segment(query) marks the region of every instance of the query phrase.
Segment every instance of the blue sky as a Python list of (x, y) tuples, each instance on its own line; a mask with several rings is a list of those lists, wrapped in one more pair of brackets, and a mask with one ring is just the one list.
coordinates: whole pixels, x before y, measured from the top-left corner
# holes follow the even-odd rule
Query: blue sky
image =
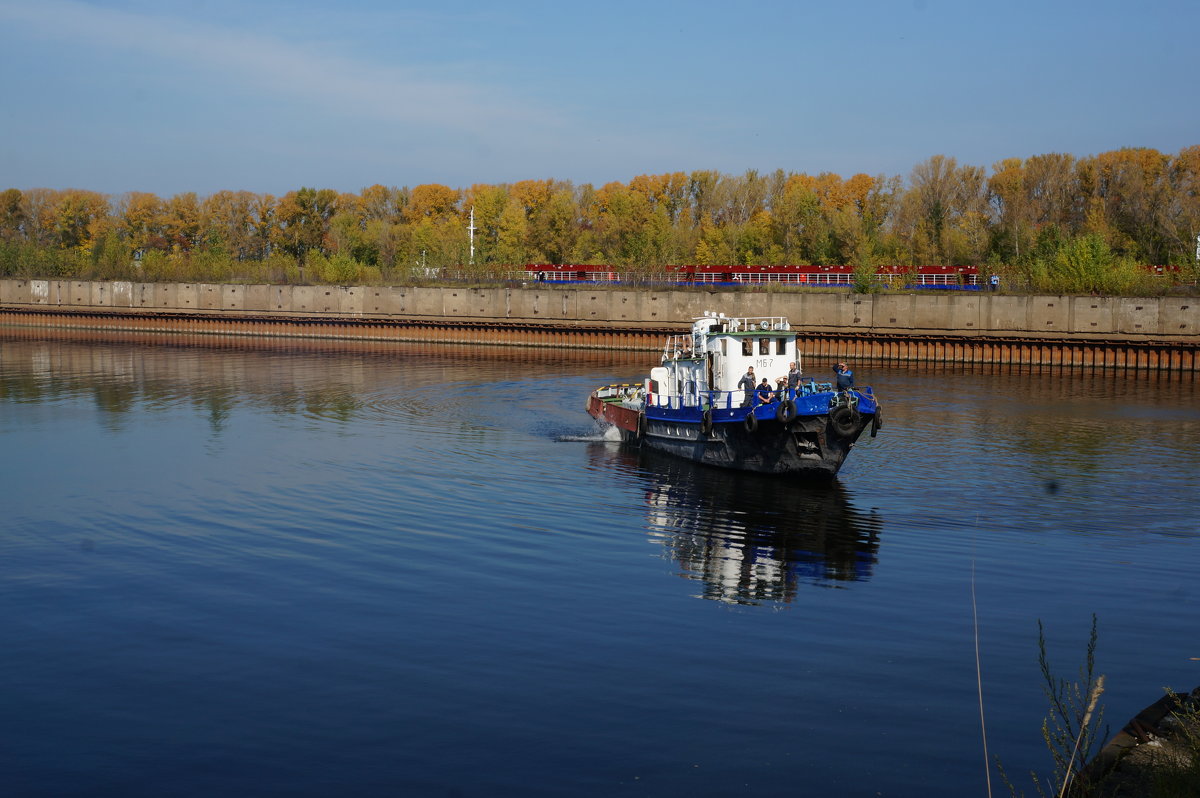
[(1149, 146), (1171, 153), (1200, 142), (1200, 67), (1195, 58), (1200, 1), (971, 3), (942, 0), (798, 2), (481, 2), (421, 3), (345, 0), (338, 2), (228, 0), (89, 2), (81, 0), (0, 0), (0, 68), (5, 76), (4, 115), (0, 128), (0, 188), (81, 188), (116, 194), (127, 191), (210, 194), (223, 189), (279, 194), (305, 185), (355, 192), (374, 183), (397, 186), (436, 182), (454, 187), (547, 178), (602, 184), (646, 173), (703, 169), (739, 174), (748, 169), (901, 175), (934, 153), (988, 167), (999, 159), (1060, 151), (1082, 156), (1126, 146)]

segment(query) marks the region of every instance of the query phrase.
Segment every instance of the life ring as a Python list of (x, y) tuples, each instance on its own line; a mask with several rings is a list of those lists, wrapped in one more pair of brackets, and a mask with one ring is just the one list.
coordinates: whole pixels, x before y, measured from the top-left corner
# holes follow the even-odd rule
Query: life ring
[(756, 432), (758, 425), (758, 420), (754, 413), (753, 408), (745, 417), (743, 422), (745, 430), (750, 433)]
[(790, 400), (784, 400), (778, 404), (775, 416), (777, 421), (783, 424), (787, 424), (796, 418), (797, 414), (796, 404)]
[(878, 432), (882, 427), (882, 408), (878, 404), (872, 419), (871, 437), (876, 437)]
[(712, 415), (711, 409), (707, 409), (703, 411), (700, 426), (700, 430), (703, 435), (707, 435), (711, 434), (713, 428)]
[(856, 412), (847, 406), (843, 405), (835, 408), (829, 413), (829, 424), (834, 433), (841, 437), (848, 437), (854, 434), (860, 417)]
[(637, 436), (640, 438), (644, 438), (647, 432), (648, 424), (645, 412), (641, 412), (638, 417), (637, 426)]

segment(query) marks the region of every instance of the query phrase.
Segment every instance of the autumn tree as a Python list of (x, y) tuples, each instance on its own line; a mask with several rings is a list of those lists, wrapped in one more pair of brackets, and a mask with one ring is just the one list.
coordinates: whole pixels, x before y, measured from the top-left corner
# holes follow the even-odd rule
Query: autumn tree
[(272, 244), (301, 260), (309, 249), (315, 249), (325, 252), (325, 239), (328, 232), (328, 223), (336, 211), (336, 194), (333, 190), (302, 187), (297, 191), (287, 193), (280, 199), (275, 211), (276, 224), (272, 227)]

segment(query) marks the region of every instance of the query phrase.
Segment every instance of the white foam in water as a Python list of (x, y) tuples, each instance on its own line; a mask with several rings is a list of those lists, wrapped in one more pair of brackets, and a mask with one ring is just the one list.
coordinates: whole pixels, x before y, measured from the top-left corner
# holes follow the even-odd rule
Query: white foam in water
[(607, 424), (594, 434), (586, 435), (561, 435), (556, 439), (561, 442), (621, 442), (621, 432), (615, 425)]

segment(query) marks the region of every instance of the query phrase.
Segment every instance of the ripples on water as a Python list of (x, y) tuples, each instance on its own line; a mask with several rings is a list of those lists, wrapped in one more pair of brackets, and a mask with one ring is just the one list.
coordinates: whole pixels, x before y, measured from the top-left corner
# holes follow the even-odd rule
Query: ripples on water
[(1110, 719), (1118, 723), (1155, 699), (1161, 686), (1194, 687), (1196, 592), (1200, 419), (1194, 380), (1165, 377), (858, 367), (884, 400), (887, 425), (876, 440), (863, 439), (834, 485), (817, 486), (707, 469), (618, 445), (583, 413), (583, 399), (596, 384), (639, 377), (648, 356), (494, 348), (137, 336), (120, 339), (0, 331), (0, 438), (5, 505), (0, 582), (6, 786), (17, 795), (477, 795), (982, 794), (970, 603), (972, 570), (978, 591), (989, 741), (1011, 773), (1044, 767), (1035, 622), (1044, 619), (1062, 676), (1078, 669), (1092, 612), (1101, 618), (1099, 668), (1109, 674)]

